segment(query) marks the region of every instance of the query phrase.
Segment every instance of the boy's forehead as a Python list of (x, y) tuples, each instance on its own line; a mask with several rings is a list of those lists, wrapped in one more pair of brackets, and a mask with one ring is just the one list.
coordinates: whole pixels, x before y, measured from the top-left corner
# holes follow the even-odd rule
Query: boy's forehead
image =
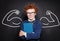
[(35, 9), (28, 9), (27, 12), (35, 12)]

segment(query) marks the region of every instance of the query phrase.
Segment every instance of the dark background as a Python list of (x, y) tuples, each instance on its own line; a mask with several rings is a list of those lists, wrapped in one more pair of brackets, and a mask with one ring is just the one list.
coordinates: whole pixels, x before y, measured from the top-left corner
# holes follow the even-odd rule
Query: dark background
[[(13, 28), (3, 25), (2, 24), (2, 20), (6, 13), (10, 11), (10, 10), (17, 9), (21, 11), (21, 13), (23, 13), (23, 9), (24, 7), (27, 3), (31, 3), (32, 2), (36, 4), (39, 9), (38, 14), (41, 14), (43, 11), (43, 15), (44, 14), (46, 10), (50, 10), (54, 12), (57, 16), (60, 21), (60, 2), (57, 0), (58, 1), (52, 0), (0, 0), (0, 41), (20, 41), (18, 38), (18, 33), (20, 29), (21, 28)], [(40, 40), (43, 41), (60, 41), (60, 26), (55, 27), (49, 28), (50, 27), (46, 28), (42, 28), (41, 36)], [(23, 15), (23, 17), (24, 17), (24, 16)], [(23, 19), (24, 21), (24, 18)]]

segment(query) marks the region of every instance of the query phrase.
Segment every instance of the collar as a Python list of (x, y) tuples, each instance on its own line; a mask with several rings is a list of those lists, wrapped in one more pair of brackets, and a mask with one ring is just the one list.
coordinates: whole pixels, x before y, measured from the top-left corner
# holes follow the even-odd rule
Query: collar
[(35, 21), (35, 17), (34, 19), (28, 19), (29, 22), (31, 22)]

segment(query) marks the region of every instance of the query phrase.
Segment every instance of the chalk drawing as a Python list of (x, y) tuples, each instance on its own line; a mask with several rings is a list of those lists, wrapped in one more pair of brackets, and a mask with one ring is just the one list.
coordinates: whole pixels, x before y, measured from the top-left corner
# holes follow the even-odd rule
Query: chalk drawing
[[(44, 23), (42, 22), (43, 26), (44, 24), (43, 28), (55, 27), (60, 25), (60, 23), (58, 17), (53, 13), (49, 10), (47, 10), (46, 13), (47, 16), (49, 15), (51, 19), (50, 21), (46, 16), (45, 18), (44, 16), (40, 18), (40, 22), (41, 21), (43, 20), (41, 19), (45, 19), (49, 22), (48, 23)], [(55, 24), (49, 25), (49, 23), (53, 23), (56, 22), (57, 19), (57, 23), (59, 24), (53, 25)], [(52, 17), (52, 14), (55, 18), (56, 19), (55, 21)]]
[[(12, 16), (12, 14), (14, 14), (19, 15), (20, 11), (16, 9), (13, 10), (9, 11), (4, 17), (2, 21), (2, 24), (10, 27), (15, 27), (13, 28), (18, 27), (20, 27), (19, 23), (20, 24), (22, 20), (21, 18), (17, 16), (18, 17), (13, 17), (10, 19), (8, 18)], [(9, 24), (10, 23), (6, 24), (6, 22), (4, 24), (4, 21), (11, 22), (12, 20), (16, 19), (20, 20), (20, 22), (16, 23), (17, 22), (12, 22), (13, 25)]]

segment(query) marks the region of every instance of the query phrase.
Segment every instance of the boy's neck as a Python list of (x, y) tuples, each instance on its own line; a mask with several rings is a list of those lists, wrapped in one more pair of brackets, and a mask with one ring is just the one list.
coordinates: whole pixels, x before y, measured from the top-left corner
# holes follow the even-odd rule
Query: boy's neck
[(32, 22), (33, 20), (34, 22), (35, 18), (31, 19), (28, 19), (28, 21)]

